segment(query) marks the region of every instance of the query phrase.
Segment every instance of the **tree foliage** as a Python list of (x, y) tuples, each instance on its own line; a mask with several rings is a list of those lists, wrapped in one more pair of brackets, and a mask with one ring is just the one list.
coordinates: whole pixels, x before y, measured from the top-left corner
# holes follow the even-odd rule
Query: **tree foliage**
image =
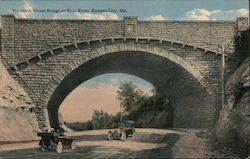
[(130, 82), (126, 82), (121, 84), (118, 91), (117, 90), (118, 95), (118, 99), (121, 101), (121, 105), (123, 109), (123, 115), (125, 119), (128, 118), (126, 119), (136, 120), (139, 116), (141, 112), (146, 111), (157, 111), (168, 110), (172, 109), (172, 107), (167, 97), (156, 90), (152, 90), (152, 96), (148, 96), (144, 94), (142, 90), (138, 89), (130, 80)]
[(140, 99), (143, 95), (143, 92), (136, 87), (136, 85), (135, 85), (130, 81), (131, 82), (126, 82), (121, 84), (118, 91), (117, 90), (118, 95), (118, 99), (120, 100), (122, 108), (123, 107), (123, 112), (128, 112), (133, 111), (133, 109), (137, 106)]

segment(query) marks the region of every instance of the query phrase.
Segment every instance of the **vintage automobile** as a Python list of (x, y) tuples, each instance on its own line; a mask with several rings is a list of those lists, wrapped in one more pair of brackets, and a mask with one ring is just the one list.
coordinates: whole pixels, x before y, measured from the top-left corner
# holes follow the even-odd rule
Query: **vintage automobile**
[(65, 134), (59, 131), (53, 131), (49, 132), (40, 132), (36, 134), (41, 137), (41, 141), (40, 139), (39, 144), (41, 147), (42, 151), (49, 150), (51, 150), (56, 149), (57, 153), (62, 153), (63, 149), (68, 148), (75, 149), (76, 147), (76, 142), (74, 138), (68, 137), (64, 135)]
[(119, 127), (115, 129), (112, 129), (108, 131), (108, 135), (107, 138), (108, 140), (119, 139), (123, 141), (124, 141), (129, 137), (133, 137), (135, 133), (135, 128), (134, 130), (135, 122), (130, 120), (126, 120), (126, 121), (121, 122)]

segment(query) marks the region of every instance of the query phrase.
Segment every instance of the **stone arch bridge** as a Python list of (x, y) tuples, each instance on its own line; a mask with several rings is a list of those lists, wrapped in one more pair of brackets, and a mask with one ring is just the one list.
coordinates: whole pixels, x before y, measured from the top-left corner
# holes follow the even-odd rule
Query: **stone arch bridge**
[(235, 21), (217, 21), (203, 22), (181, 21), (162, 21), (158, 22), (140, 21), (135, 17), (126, 17), (122, 20), (49, 20), (27, 19), (17, 19), (11, 15), (3, 15), (1, 18), (1, 54), (5, 61), (2, 61), (13, 76), (25, 89), (33, 101), (36, 106), (36, 110), (37, 120), (41, 129), (47, 126), (58, 127), (58, 108), (67, 95), (75, 88), (83, 82), (96, 76), (107, 73), (128, 73), (142, 78), (152, 83), (155, 87), (168, 96), (174, 106), (174, 127), (192, 127), (199, 128), (212, 126), (217, 118), (220, 107), (221, 97), (221, 53), (222, 43), (228, 44), (225, 51), (227, 59), (225, 78), (227, 78), (237, 65), (237, 56), (230, 56), (236, 54), (235, 45), (232, 41), (240, 29), (242, 24), (245, 28), (244, 18), (239, 18)]

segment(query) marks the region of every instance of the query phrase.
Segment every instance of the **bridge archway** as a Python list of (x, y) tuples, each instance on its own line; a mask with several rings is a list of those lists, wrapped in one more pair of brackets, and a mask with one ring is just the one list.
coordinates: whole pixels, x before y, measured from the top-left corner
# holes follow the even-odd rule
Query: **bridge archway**
[(114, 44), (93, 49), (86, 54), (81, 55), (78, 60), (76, 60), (64, 67), (57, 75), (53, 77), (48, 85), (41, 94), (44, 103), (46, 103), (50, 121), (50, 125), (53, 127), (58, 127), (58, 109), (61, 103), (72, 90), (85, 81), (96, 76), (107, 73), (125, 73), (137, 76), (150, 82), (170, 99), (175, 108), (174, 117), (174, 127), (210, 127), (213, 123), (213, 118), (214, 114), (213, 101), (212, 97), (213, 93), (209, 82), (191, 63), (179, 56), (170, 52), (163, 48), (147, 45), (142, 46), (137, 44), (130, 43), (128, 44)]

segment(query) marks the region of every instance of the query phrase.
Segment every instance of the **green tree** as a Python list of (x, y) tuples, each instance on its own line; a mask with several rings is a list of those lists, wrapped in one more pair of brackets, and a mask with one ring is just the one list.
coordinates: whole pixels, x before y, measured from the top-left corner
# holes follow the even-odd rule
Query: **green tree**
[(118, 91), (117, 90), (118, 96), (118, 98), (121, 102), (121, 106), (123, 107), (123, 111), (129, 113), (138, 107), (138, 103), (140, 99), (143, 95), (143, 92), (136, 87), (130, 80), (129, 82), (125, 82), (121, 84)]
[(95, 129), (99, 129), (108, 128), (109, 126), (110, 121), (111, 123), (111, 117), (108, 113), (103, 111), (104, 110), (94, 110), (93, 113), (92, 118), (93, 128)]

